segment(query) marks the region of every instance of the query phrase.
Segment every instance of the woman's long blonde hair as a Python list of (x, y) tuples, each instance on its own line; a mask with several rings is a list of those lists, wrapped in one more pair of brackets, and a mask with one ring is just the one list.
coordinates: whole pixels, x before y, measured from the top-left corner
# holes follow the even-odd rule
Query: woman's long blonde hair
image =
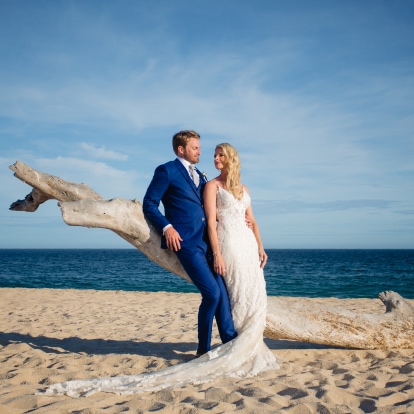
[(226, 158), (224, 164), (224, 168), (227, 172), (226, 187), (227, 190), (234, 195), (234, 197), (240, 200), (243, 195), (243, 187), (241, 182), (240, 171), (241, 164), (238, 152), (231, 144), (225, 143), (221, 143), (216, 146), (216, 150), (221, 148)]

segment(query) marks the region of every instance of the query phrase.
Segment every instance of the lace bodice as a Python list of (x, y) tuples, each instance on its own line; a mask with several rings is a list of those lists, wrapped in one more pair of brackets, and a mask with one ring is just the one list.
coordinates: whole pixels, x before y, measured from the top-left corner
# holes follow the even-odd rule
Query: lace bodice
[(245, 213), (250, 204), (250, 198), (249, 194), (244, 190), (243, 195), (240, 200), (236, 199), (231, 193), (223, 188), (218, 186), (217, 189), (217, 209), (218, 219), (220, 223), (222, 221), (232, 225), (240, 223), (245, 223)]

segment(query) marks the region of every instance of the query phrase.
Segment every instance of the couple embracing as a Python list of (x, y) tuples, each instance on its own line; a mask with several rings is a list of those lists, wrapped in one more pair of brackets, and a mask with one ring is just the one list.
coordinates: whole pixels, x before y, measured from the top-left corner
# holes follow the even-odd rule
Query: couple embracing
[[(76, 397), (102, 391), (125, 394), (179, 387), (188, 384), (200, 384), (217, 378), (253, 376), (261, 372), (278, 368), (276, 358), (263, 341), (263, 333), (266, 323), (267, 297), (263, 272), (267, 257), (261, 242), (259, 230), (253, 215), (248, 189), (240, 182), (240, 163), (237, 149), (226, 143), (217, 145), (214, 156), (215, 167), (220, 171), (219, 176), (208, 182), (194, 166), (199, 162), (200, 150), (200, 135), (194, 131), (186, 130), (173, 135), (173, 149), (178, 158), (157, 167), (144, 199), (143, 207), (145, 215), (158, 231), (163, 234), (162, 247), (174, 251), (194, 285), (199, 289), (202, 297), (198, 315), (198, 347), (196, 359), (151, 373), (75, 381), (52, 385), (45, 393), (52, 394), (65, 394)], [(223, 344), (211, 350), (210, 345), (214, 317)], [(166, 214), (159, 212), (159, 206), (162, 201)]]

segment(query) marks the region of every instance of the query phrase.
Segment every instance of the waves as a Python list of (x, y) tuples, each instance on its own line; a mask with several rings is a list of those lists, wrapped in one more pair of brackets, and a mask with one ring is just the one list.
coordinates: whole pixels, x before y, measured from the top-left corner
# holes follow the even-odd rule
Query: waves
[[(386, 290), (395, 290), (404, 297), (414, 299), (414, 250), (276, 250), (266, 249), (269, 259), (265, 271), (268, 296), (332, 297), (345, 298), (361, 297), (374, 298), (380, 292)], [(197, 292), (195, 287), (181, 278), (166, 271), (150, 261), (138, 250), (128, 249), (0, 249), (0, 287), (10, 287), (142, 291)]]

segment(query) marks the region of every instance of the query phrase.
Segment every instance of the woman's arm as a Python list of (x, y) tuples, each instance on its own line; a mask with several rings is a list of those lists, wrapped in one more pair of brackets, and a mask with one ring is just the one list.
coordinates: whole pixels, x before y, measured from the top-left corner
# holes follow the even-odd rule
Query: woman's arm
[[(254, 217), (252, 208), (251, 204), (250, 204), (246, 211), (246, 218), (250, 220), (252, 224), (252, 230), (253, 232), (258, 245), (258, 250), (260, 262), (260, 267), (263, 269), (267, 262), (268, 257), (264, 249), (261, 239), (260, 234), (259, 227)], [(245, 191), (248, 192), (248, 188), (244, 186)]]
[(204, 208), (207, 220), (208, 232), (211, 247), (213, 252), (214, 258), (214, 271), (224, 276), (226, 273), (225, 268), (225, 264), (220, 252), (218, 239), (217, 232), (217, 211), (216, 204), (217, 190), (217, 186), (213, 179), (207, 183), (204, 190)]

